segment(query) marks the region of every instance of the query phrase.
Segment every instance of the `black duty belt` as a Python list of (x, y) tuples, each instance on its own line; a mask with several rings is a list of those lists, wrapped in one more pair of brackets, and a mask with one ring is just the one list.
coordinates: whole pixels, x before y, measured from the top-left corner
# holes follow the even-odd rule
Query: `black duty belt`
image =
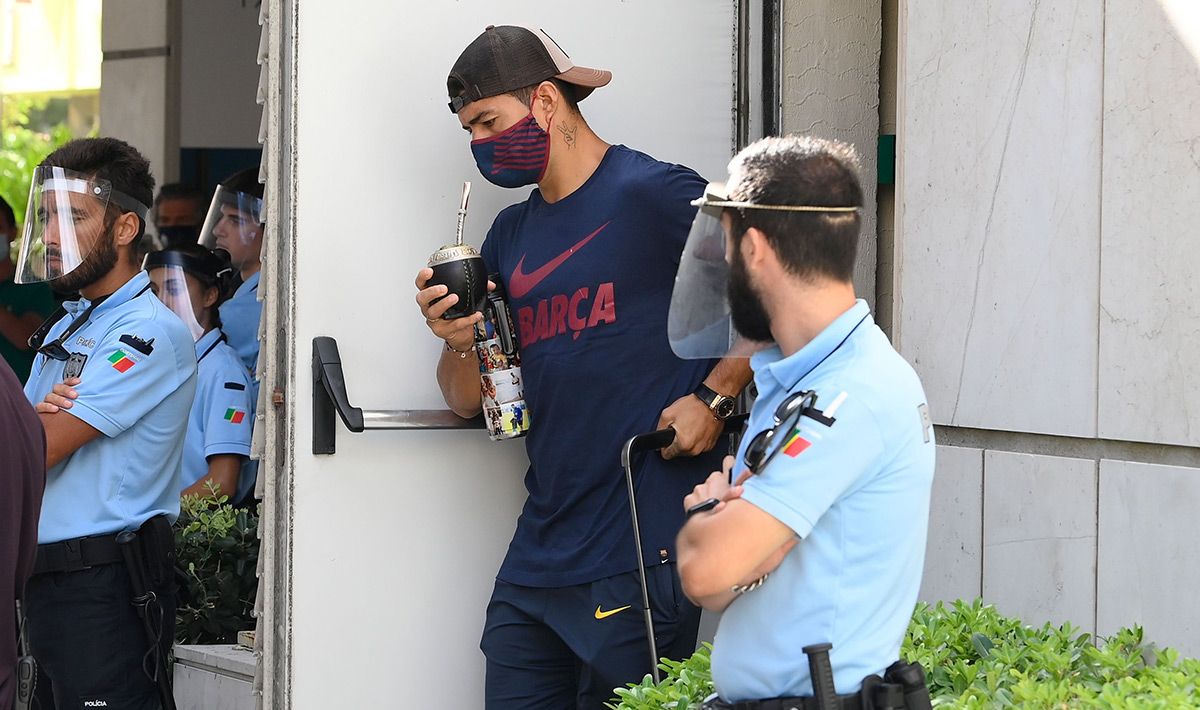
[(94, 567), (123, 561), (122, 553), (116, 542), (116, 534), (100, 536), (76, 538), (53, 543), (38, 545), (32, 575), (38, 575), (59, 572), (81, 571)]
[[(712, 700), (702, 706), (703, 710), (819, 710), (819, 705), (814, 697), (787, 697), (733, 702), (728, 702), (720, 700)], [(861, 692), (852, 694), (838, 695), (834, 701), (834, 707), (840, 710), (863, 710)]]

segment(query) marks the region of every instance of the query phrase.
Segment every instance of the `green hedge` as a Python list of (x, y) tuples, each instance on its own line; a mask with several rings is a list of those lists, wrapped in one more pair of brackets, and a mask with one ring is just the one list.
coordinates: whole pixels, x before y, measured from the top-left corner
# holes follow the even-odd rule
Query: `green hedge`
[[(1174, 650), (1157, 648), (1144, 640), (1141, 627), (1126, 628), (1097, 644), (1095, 638), (1069, 625), (1031, 627), (1018, 620), (1000, 615), (993, 607), (977, 600), (972, 602), (956, 601), (951, 606), (918, 604), (901, 651), (906, 660), (919, 662), (926, 668), (931, 692), (936, 707), (970, 709), (1018, 707), (1025, 708), (1200, 708), (1200, 661), (1180, 658)], [(656, 686), (648, 675), (642, 683), (615, 690), (618, 696), (607, 706), (616, 710), (687, 709), (713, 692), (709, 663), (710, 647), (706, 645), (684, 662), (663, 661), (660, 666), (666, 674), (662, 683)]]

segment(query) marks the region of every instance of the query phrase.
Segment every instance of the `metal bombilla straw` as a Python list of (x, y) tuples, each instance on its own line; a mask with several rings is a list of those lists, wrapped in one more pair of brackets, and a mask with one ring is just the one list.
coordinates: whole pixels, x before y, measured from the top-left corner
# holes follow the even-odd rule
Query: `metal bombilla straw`
[(471, 187), (471, 181), (464, 181), (460, 205), (458, 212), (456, 235), (456, 246), (462, 246), (464, 243), (464, 229), (468, 203)]

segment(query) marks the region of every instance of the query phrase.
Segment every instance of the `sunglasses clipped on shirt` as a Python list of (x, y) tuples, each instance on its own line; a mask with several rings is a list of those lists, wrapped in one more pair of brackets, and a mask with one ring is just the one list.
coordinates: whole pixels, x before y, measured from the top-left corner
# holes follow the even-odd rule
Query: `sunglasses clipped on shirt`
[(793, 433), (798, 430), (801, 417), (812, 413), (816, 409), (817, 395), (812, 389), (791, 394), (783, 400), (774, 413), (772, 426), (757, 433), (748, 444), (744, 456), (744, 463), (752, 474), (759, 474), (785, 446)]
[(51, 359), (62, 361), (68, 361), (72, 353), (66, 349), (65, 344), (73, 335), (87, 323), (94, 309), (102, 303), (109, 296), (103, 296), (98, 298), (76, 317), (62, 334), (51, 342), (43, 344), (46, 337), (55, 324), (67, 313), (65, 307), (61, 306), (28, 338), (28, 345), (30, 349), (42, 354)]

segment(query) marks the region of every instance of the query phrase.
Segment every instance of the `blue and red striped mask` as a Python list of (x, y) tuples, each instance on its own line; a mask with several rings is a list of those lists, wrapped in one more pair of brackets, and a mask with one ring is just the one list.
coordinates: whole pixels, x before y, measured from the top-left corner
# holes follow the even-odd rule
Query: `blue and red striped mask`
[(501, 187), (514, 188), (539, 182), (545, 172), (548, 161), (550, 148), (550, 134), (539, 126), (531, 111), (524, 119), (498, 135), (472, 141), (471, 149), (479, 169), (485, 179)]

